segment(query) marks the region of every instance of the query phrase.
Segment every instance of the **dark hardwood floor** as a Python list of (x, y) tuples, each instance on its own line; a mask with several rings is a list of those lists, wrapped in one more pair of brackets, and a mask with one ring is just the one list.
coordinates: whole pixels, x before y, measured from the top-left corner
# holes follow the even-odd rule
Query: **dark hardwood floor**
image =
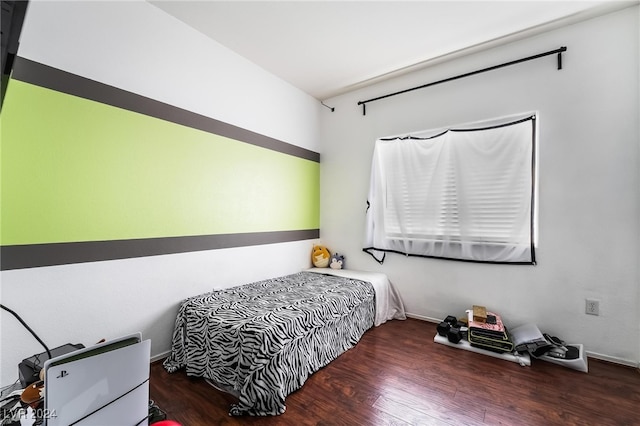
[(288, 396), (286, 412), (279, 417), (228, 417), (229, 405), (236, 401), (234, 397), (210, 387), (203, 379), (187, 377), (183, 370), (169, 375), (158, 361), (151, 366), (150, 396), (167, 416), (185, 426), (254, 424), (259, 425), (564, 425), (640, 425), (640, 373), (635, 369), (589, 358), (589, 373), (584, 373), (539, 360), (532, 360), (532, 366), (523, 367), (518, 364), (434, 343), (436, 324), (411, 319), (404, 321), (392, 321), (367, 331), (358, 345), (310, 377), (301, 389)]

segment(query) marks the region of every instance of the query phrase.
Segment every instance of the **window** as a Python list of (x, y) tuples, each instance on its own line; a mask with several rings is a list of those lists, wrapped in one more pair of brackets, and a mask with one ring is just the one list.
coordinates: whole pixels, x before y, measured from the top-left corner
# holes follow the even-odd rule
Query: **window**
[(367, 214), (367, 225), (364, 249), (382, 264), (385, 252), (395, 252), (409, 255), (484, 262), (535, 264), (535, 162), (536, 116), (530, 115), (490, 121), (441, 130), (431, 130), (412, 135), (378, 139), (374, 151)]

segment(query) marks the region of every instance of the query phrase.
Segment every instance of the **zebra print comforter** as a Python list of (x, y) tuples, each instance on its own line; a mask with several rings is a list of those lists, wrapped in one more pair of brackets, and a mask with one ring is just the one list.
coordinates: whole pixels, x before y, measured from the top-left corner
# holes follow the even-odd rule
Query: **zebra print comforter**
[(229, 390), (238, 396), (239, 402), (231, 406), (230, 415), (276, 415), (284, 413), (286, 396), (300, 388), (308, 377), (357, 343), (366, 330), (373, 326), (375, 313), (375, 293), (372, 285), (368, 282), (347, 278), (307, 272), (294, 274), (209, 293), (187, 299), (180, 306), (174, 329), (171, 354), (163, 363), (167, 371), (173, 372), (185, 366), (187, 375), (204, 377)]

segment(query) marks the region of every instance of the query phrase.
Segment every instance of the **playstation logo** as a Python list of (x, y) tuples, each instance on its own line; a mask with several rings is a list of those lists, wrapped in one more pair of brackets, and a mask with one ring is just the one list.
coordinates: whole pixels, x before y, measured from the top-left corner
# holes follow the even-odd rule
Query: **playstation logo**
[(56, 377), (58, 378), (62, 378), (67, 376), (68, 374), (66, 370), (62, 370), (58, 376)]

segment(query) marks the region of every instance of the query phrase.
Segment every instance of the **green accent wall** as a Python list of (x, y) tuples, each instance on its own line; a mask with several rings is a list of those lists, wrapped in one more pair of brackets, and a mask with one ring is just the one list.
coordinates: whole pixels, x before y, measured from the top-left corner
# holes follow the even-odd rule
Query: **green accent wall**
[(11, 80), (0, 116), (1, 152), (1, 246), (69, 242), (118, 240), (163, 237), (319, 229), (319, 163), (138, 113), (16, 80)]

